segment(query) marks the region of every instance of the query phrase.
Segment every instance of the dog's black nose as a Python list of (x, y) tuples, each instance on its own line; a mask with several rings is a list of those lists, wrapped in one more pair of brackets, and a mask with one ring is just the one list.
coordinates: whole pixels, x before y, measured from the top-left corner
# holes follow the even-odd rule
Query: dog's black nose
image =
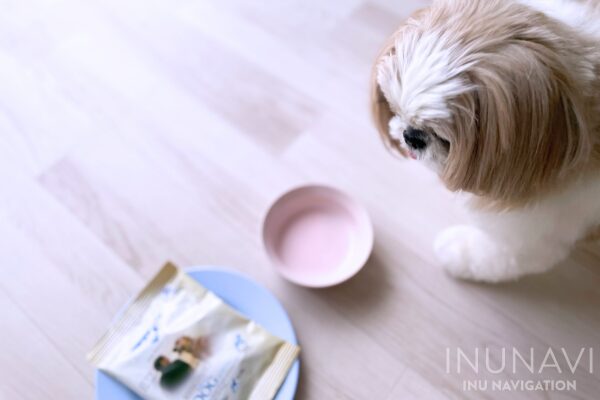
[(421, 130), (413, 128), (414, 127), (409, 126), (403, 133), (404, 138), (407, 144), (412, 148), (417, 150), (424, 149), (427, 145), (427, 137), (425, 132)]

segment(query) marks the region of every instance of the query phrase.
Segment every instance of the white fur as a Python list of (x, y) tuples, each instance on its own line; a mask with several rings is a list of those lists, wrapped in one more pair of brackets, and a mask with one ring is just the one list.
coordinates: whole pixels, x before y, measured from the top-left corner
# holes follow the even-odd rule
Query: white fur
[(456, 57), (450, 57), (450, 53), (455, 52), (444, 33), (432, 31), (425, 36), (419, 37), (413, 34), (403, 36), (402, 42), (396, 43), (396, 53), (384, 58), (377, 77), (378, 82), (392, 108), (406, 124), (420, 125), (424, 120), (441, 119), (446, 119), (451, 117), (450, 111), (447, 105), (447, 100), (468, 91), (470, 87), (457, 77), (462, 72), (470, 66)]
[[(417, 36), (413, 33), (404, 35), (401, 42), (395, 44), (396, 53), (384, 57), (378, 71), (377, 80), (391, 108), (397, 115), (389, 121), (390, 135), (399, 140), (408, 151), (402, 133), (408, 125), (420, 127), (425, 120), (451, 119), (451, 112), (448, 106), (448, 100), (470, 90), (472, 88), (458, 76), (471, 66), (470, 62), (455, 56), (459, 52), (445, 33), (432, 30), (424, 36)], [(412, 155), (437, 172), (442, 171), (445, 155), (440, 143), (433, 141), (434, 144), (421, 151), (409, 151)]]
[(496, 282), (515, 279), (527, 274), (544, 272), (567, 257), (575, 242), (600, 223), (600, 177), (594, 177), (575, 182), (561, 193), (546, 197), (534, 205), (516, 210), (501, 212), (473, 212), (471, 225), (457, 226), (449, 228), (439, 234), (433, 247), (439, 259), (450, 274), (458, 277), (483, 281)]
[(600, 11), (590, 12), (590, 7), (587, 6), (574, 0), (518, 0), (519, 3), (526, 5), (545, 14), (550, 17), (560, 21), (576, 29), (580, 32), (593, 38), (600, 38)]

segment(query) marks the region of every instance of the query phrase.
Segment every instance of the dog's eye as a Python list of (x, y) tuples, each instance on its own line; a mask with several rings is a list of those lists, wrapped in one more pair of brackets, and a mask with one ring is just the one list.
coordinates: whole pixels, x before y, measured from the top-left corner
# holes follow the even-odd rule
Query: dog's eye
[(447, 150), (449, 150), (450, 146), (450, 142), (447, 140), (436, 134), (436, 133), (432, 131), (432, 134), (442, 143), (443, 147)]
[(443, 145), (446, 149), (447, 150), (449, 150), (450, 146), (450, 142), (442, 138), (440, 138), (441, 141)]

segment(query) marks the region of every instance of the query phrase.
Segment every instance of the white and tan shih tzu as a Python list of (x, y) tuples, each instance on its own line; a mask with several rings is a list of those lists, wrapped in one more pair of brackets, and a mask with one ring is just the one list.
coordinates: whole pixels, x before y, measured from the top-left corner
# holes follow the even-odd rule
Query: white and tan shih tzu
[(415, 12), (391, 37), (376, 62), (373, 75), (373, 111), (381, 135), (390, 148), (422, 162), (435, 171), (450, 190), (463, 192), (472, 198), (473, 222), (443, 230), (436, 239), (433, 247), (441, 263), (453, 276), (489, 282), (512, 280), (524, 275), (546, 271), (567, 257), (576, 242), (591, 235), (600, 225), (600, 0), (437, 0), (429, 7)]

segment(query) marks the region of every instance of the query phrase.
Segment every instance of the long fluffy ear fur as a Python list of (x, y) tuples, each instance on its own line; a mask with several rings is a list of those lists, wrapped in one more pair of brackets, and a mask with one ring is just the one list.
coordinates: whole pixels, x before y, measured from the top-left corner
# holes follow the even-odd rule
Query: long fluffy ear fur
[(575, 63), (586, 59), (585, 48), (573, 39), (571, 32), (565, 32), (563, 27), (541, 15), (528, 10), (521, 10), (505, 17), (495, 25), (490, 20), (488, 27), (495, 28), (493, 37), (484, 35), (473, 39), (472, 46), (478, 48), (472, 56), (479, 59), (466, 73), (466, 78), (475, 88), (451, 101), (453, 123), (438, 126), (451, 140), (451, 147), (442, 178), (450, 190), (462, 190), (477, 194), (494, 203), (505, 206), (526, 201), (572, 176), (571, 172), (580, 171), (583, 164), (589, 160), (595, 142), (592, 131), (595, 127), (593, 121), (589, 84), (580, 76), (591, 73)]
[(515, 59), (503, 65), (502, 60), (494, 60), (495, 55), (472, 71), (471, 80), (478, 88), (456, 100), (461, 110), (454, 113), (454, 129), (447, 133), (451, 139), (452, 146), (442, 178), (450, 189), (467, 191), (499, 201), (517, 201), (541, 190), (566, 175), (589, 156), (591, 144), (587, 120), (578, 89), (561, 70), (560, 63), (548, 68), (549, 59), (543, 60), (523, 49), (515, 48), (506, 50), (514, 53)]

